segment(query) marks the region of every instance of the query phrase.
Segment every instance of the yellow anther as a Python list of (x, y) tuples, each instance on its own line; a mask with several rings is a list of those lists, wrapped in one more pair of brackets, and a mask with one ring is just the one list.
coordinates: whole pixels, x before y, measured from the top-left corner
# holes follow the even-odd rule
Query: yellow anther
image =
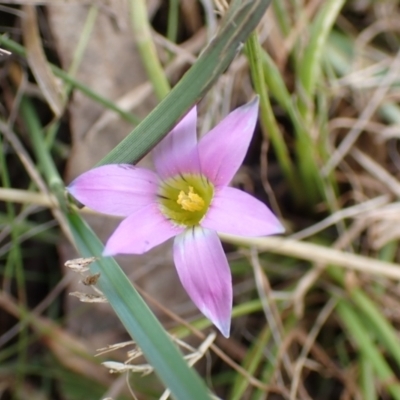
[(177, 202), (182, 208), (182, 209), (193, 212), (197, 211), (201, 211), (204, 207), (204, 201), (199, 195), (194, 192), (193, 187), (189, 186), (189, 191), (187, 195), (184, 191), (180, 191), (180, 192), (178, 196)]

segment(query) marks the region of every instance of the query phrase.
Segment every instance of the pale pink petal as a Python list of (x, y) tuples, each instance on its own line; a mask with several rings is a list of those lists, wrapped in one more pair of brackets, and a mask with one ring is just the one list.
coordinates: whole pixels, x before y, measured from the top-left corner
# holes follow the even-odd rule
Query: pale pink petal
[(104, 250), (103, 255), (108, 256), (119, 254), (142, 254), (172, 237), (182, 232), (184, 228), (174, 225), (164, 217), (159, 209), (157, 204), (150, 204), (131, 215), (122, 221), (107, 242)]
[(198, 155), (196, 127), (197, 121), (197, 109), (195, 105), (186, 115), (173, 129), (153, 150), (153, 157), (157, 173), (164, 179), (183, 173), (200, 173), (200, 164)]
[(229, 337), (232, 305), (232, 285), (230, 269), (220, 241), (216, 232), (198, 227), (187, 230), (175, 238), (174, 245), (174, 259), (178, 274), (183, 286), (192, 300), (204, 315), (213, 322), (225, 337)]
[(210, 207), (206, 215), (201, 222), (201, 226), (223, 233), (242, 236), (262, 236), (283, 233), (284, 229), (280, 222), (265, 204), (246, 193), (240, 190), (229, 187), (225, 187), (216, 190), (215, 194)]
[(120, 216), (127, 216), (146, 205), (155, 201), (158, 185), (158, 177), (154, 172), (127, 164), (114, 164), (103, 166), (89, 170), (76, 178), (67, 188), (68, 192), (80, 202), (86, 206), (102, 213)]
[(236, 109), (232, 112), (200, 140), (198, 147), (202, 171), (210, 180), (215, 186), (225, 186), (230, 182), (242, 163), (247, 151), (256, 125), (258, 112), (258, 96), (253, 101), (243, 106)]

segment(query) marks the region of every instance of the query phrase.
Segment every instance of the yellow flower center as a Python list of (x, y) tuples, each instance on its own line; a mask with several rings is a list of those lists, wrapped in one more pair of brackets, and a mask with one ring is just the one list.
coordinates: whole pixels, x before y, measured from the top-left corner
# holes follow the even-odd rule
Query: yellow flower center
[(199, 225), (201, 221), (207, 212), (212, 200), (214, 193), (214, 187), (205, 176), (194, 174), (181, 174), (161, 182), (158, 193), (158, 201), (160, 209), (166, 218), (178, 225), (189, 227)]
[(193, 186), (189, 186), (189, 191), (187, 195), (183, 190), (181, 191), (180, 192), (178, 196), (177, 203), (181, 206), (183, 210), (191, 211), (192, 212), (197, 211), (201, 211), (204, 207), (204, 201), (198, 194), (194, 192)]

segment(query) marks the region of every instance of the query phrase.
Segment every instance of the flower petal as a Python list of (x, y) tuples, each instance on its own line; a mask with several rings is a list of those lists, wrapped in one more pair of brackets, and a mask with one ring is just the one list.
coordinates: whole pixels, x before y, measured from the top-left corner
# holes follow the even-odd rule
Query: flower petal
[(232, 112), (200, 140), (198, 147), (202, 171), (210, 180), (215, 186), (225, 186), (230, 182), (242, 163), (248, 148), (256, 125), (258, 112), (258, 96), (253, 101), (243, 106), (236, 109)]
[(230, 269), (220, 241), (216, 232), (198, 227), (189, 229), (176, 237), (174, 243), (174, 259), (178, 274), (182, 284), (192, 300), (204, 315), (213, 322), (225, 337), (229, 337), (232, 305), (232, 285)]
[(182, 232), (184, 228), (180, 227), (174, 225), (164, 217), (159, 209), (157, 204), (151, 204), (146, 207), (139, 210), (122, 221), (107, 242), (104, 250), (103, 255), (108, 256), (119, 254), (142, 254), (161, 243), (174, 236)]
[(157, 173), (164, 179), (183, 173), (200, 173), (200, 164), (198, 155), (196, 127), (197, 123), (197, 109), (195, 105), (188, 113), (158, 145), (153, 149), (153, 157)]
[(266, 205), (243, 191), (229, 187), (224, 187), (216, 190), (215, 194), (210, 207), (207, 213), (201, 222), (202, 227), (224, 233), (242, 236), (259, 236), (283, 233), (284, 229), (282, 225), (279, 221)]
[(114, 164), (99, 167), (88, 171), (77, 177), (67, 188), (68, 192), (79, 201), (83, 204), (97, 211), (102, 213), (120, 216), (127, 216), (154, 201), (157, 192), (158, 184), (158, 177), (154, 172), (127, 164)]

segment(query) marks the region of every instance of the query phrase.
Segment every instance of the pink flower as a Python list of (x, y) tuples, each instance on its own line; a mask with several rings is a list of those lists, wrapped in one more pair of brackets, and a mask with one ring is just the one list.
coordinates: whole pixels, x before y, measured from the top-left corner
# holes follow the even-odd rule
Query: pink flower
[(229, 337), (232, 303), (232, 286), (230, 269), (220, 241), (216, 232), (245, 236), (259, 236), (281, 233), (285, 230), (266, 205), (240, 190), (227, 186), (244, 160), (256, 124), (259, 98), (235, 110), (230, 114), (198, 142), (196, 134), (197, 113), (195, 106), (154, 149), (154, 160), (157, 173), (146, 169), (125, 164), (101, 166), (82, 174), (69, 185), (68, 191), (83, 204), (99, 212), (125, 217), (107, 242), (103, 254), (107, 256), (119, 254), (141, 254), (174, 236), (174, 260), (181, 283), (199, 310), (217, 326), (224, 336)]

